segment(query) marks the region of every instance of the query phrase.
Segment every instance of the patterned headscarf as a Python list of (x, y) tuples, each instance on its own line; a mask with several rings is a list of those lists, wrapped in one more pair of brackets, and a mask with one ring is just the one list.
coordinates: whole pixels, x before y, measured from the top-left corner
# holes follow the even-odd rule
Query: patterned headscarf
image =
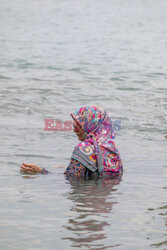
[[(71, 114), (72, 118), (79, 123), (86, 133), (86, 138), (84, 142), (88, 142), (94, 145), (95, 153), (97, 157), (98, 171), (101, 174), (103, 170), (103, 159), (101, 150), (99, 146), (102, 146), (104, 150), (105, 149), (113, 152), (116, 154), (115, 150), (115, 146), (113, 142), (114, 137), (115, 139), (115, 134), (113, 130), (113, 124), (108, 114), (100, 108), (96, 106), (85, 106), (76, 111)], [(85, 146), (88, 144), (84, 143), (85, 144), (81, 143), (79, 147), (83, 149), (85, 152), (90, 150)]]
[(107, 113), (97, 106), (84, 106), (86, 107), (82, 107), (78, 110), (72, 113), (71, 115), (74, 120), (77, 121), (87, 134), (87, 138), (89, 138), (93, 137), (97, 139), (99, 139), (101, 136), (104, 140), (107, 138), (111, 138), (111, 139), (115, 138), (115, 135), (113, 131), (113, 125), (111, 120)]

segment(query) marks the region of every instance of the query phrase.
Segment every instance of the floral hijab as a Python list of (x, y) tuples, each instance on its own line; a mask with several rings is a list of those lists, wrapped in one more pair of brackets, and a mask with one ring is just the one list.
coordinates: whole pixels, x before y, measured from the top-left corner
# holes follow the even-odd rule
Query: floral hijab
[[(109, 154), (114, 156), (119, 157), (119, 153), (113, 141), (115, 135), (113, 129), (113, 124), (110, 118), (107, 113), (100, 108), (96, 106), (86, 106), (80, 108), (80, 109), (71, 114), (72, 118), (79, 123), (84, 130), (86, 134), (86, 138), (83, 142), (79, 143), (77, 147), (75, 147), (72, 157), (80, 162), (93, 172), (97, 170), (100, 175), (103, 171), (104, 167), (106, 166), (110, 167), (109, 163), (105, 164), (108, 158), (107, 158)], [(117, 170), (115, 167), (115, 173)]]

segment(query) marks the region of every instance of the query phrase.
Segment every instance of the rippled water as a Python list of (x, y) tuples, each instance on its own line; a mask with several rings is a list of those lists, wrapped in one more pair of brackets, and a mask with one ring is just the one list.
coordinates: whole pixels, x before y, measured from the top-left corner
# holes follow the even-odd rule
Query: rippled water
[[(0, 152), (1, 175), (0, 180), (1, 189), (0, 200), (0, 249), (119, 249), (167, 249), (167, 141), (164, 136), (167, 132), (167, 59), (166, 55), (167, 41), (167, 4), (165, 0), (145, 0), (138, 1), (127, 0), (97, 1), (55, 0), (41, 1), (1, 0), (0, 15), (0, 130), (1, 137)], [(72, 132), (50, 132), (44, 131), (44, 119), (51, 118), (62, 121), (70, 119), (70, 112), (82, 105), (90, 105), (95, 103), (107, 110), (113, 119), (121, 121), (121, 131), (117, 132), (116, 142), (119, 147), (124, 165), (124, 173), (121, 181), (111, 180), (69, 180), (64, 177), (62, 168), (55, 168), (55, 166), (67, 166), (74, 146), (78, 142)], [(19, 166), (23, 162), (34, 162), (54, 173), (46, 176), (36, 175), (20, 175)]]

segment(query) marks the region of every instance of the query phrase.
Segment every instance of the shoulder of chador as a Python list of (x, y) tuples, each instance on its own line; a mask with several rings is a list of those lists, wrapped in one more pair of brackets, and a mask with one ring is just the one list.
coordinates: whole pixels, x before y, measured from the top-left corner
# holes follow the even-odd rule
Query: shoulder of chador
[(85, 142), (80, 142), (74, 149), (75, 152), (80, 152), (86, 155), (90, 155), (94, 153), (95, 151), (95, 147), (93, 143), (89, 141), (83, 141)]

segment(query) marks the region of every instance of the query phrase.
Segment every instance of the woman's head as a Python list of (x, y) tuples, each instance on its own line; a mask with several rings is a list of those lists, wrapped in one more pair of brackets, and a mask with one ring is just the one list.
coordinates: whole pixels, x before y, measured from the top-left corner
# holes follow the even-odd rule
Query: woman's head
[[(101, 126), (106, 119), (106, 117), (109, 118), (107, 115), (107, 113), (100, 108), (96, 106), (85, 106), (83, 107), (82, 107), (73, 113), (71, 115), (74, 120), (74, 131), (77, 135), (79, 139), (79, 140), (83, 141), (89, 135), (94, 135), (96, 131), (97, 132), (99, 127), (103, 127)], [(102, 131), (98, 132), (101, 133)]]

